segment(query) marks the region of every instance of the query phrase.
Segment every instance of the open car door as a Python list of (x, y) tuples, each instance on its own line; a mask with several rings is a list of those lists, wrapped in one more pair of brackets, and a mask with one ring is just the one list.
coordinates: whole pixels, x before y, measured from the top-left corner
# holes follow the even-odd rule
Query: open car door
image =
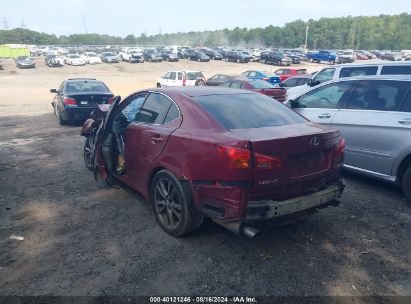
[(93, 153), (94, 153), (94, 174), (96, 181), (99, 177), (105, 179), (109, 176), (112, 171), (112, 162), (110, 161), (111, 155), (112, 129), (117, 110), (121, 100), (121, 96), (116, 96), (113, 101), (101, 125), (97, 132), (96, 136), (96, 140)]

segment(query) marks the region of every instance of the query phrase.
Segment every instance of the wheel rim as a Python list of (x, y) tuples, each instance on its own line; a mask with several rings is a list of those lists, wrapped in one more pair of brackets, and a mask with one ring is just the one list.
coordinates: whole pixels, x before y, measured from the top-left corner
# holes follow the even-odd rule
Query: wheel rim
[(154, 201), (156, 213), (161, 223), (169, 229), (175, 229), (180, 223), (182, 215), (181, 200), (180, 196), (175, 185), (167, 178), (164, 178), (159, 180), (155, 186), (154, 193)]
[(95, 165), (93, 163), (92, 150), (92, 140), (91, 138), (87, 138), (86, 142), (84, 146), (84, 160), (87, 167), (89, 168)]

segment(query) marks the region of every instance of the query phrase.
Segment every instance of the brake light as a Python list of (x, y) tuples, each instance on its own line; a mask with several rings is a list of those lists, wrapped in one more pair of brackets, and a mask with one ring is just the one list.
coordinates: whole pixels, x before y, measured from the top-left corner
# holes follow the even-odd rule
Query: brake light
[(279, 169), (283, 167), (283, 163), (281, 158), (274, 156), (268, 156), (256, 153), (255, 153), (254, 157), (255, 161), (255, 166), (257, 170), (264, 169)]
[(76, 101), (74, 100), (76, 99), (66, 97), (63, 99), (63, 103), (66, 105), (77, 105)]
[(234, 169), (243, 169), (251, 167), (251, 151), (247, 149), (237, 147), (229, 146), (216, 146), (217, 151), (224, 163), (227, 168)]
[(109, 98), (107, 103), (110, 104), (112, 104), (114, 100), (114, 97), (111, 97)]
[(260, 80), (269, 81), (270, 78), (265, 77)]

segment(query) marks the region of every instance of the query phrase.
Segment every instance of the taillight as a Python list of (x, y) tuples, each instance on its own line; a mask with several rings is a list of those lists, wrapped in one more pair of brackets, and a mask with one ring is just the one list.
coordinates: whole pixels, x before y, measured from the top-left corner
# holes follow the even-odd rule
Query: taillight
[(112, 104), (114, 100), (114, 97), (111, 97), (109, 98), (107, 103), (110, 104)]
[(74, 100), (76, 99), (66, 97), (63, 99), (63, 103), (66, 105), (77, 105), (76, 101)]
[(243, 169), (251, 167), (251, 151), (248, 149), (230, 146), (222, 146), (218, 145), (220, 146), (216, 146), (217, 151), (222, 159), (226, 167), (232, 169)]
[(344, 152), (346, 143), (344, 138), (342, 138), (335, 151), (335, 164), (336, 162), (337, 166), (341, 166), (343, 164), (344, 160)]
[(182, 85), (185, 86), (186, 86), (186, 78), (187, 77), (183, 76), (183, 81)]
[(256, 153), (255, 153), (254, 157), (255, 163), (255, 167), (257, 170), (262, 169), (279, 169), (283, 167), (283, 163), (281, 158), (274, 156), (268, 156)]
[(260, 80), (268, 81), (271, 79), (269, 78), (265, 77)]

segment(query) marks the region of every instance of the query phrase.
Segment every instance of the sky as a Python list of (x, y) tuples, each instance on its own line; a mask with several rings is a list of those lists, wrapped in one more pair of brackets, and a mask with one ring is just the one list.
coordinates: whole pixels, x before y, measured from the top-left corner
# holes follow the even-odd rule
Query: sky
[(0, 9), (0, 29), (4, 29), (7, 22), (8, 28), (23, 27), (32, 30), (59, 35), (66, 35), (78, 33), (97, 33), (124, 37), (129, 34), (137, 36), (143, 33), (150, 35), (161, 33), (168, 33), (211, 30), (239, 27), (265, 27), (269, 25), (282, 26), (288, 22), (300, 19), (305, 20), (332, 17), (388, 14), (411, 13), (411, 0), (405, 0), (308, 0), (159, 0), (123, 0), (117, 1), (85, 0), (1, 0)]

